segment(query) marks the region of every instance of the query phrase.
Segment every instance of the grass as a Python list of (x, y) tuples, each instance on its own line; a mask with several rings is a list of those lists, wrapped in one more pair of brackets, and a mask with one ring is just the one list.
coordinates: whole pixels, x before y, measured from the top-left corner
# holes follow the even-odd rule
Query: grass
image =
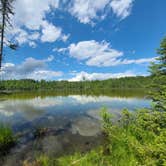
[(2, 123), (0, 126), (0, 156), (6, 154), (9, 150), (15, 143), (16, 140), (13, 133), (11, 128), (3, 125)]

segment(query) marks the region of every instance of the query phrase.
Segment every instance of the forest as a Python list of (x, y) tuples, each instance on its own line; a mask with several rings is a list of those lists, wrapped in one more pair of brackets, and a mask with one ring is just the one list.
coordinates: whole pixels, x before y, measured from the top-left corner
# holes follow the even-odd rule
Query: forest
[(152, 81), (153, 80), (153, 76), (145, 76), (147, 77), (142, 76), (138, 76), (136, 77), (131, 77), (117, 78), (100, 81), (99, 80), (93, 81), (82, 81), (78, 82), (58, 81), (48, 81), (44, 80), (38, 81), (29, 79), (17, 80), (1, 80), (0, 83), (0, 90), (2, 91), (6, 90), (7, 91), (20, 91), (39, 90), (53, 90), (57, 91), (70, 90), (77, 91), (84, 90), (103, 89), (142, 89), (140, 88), (146, 89)]

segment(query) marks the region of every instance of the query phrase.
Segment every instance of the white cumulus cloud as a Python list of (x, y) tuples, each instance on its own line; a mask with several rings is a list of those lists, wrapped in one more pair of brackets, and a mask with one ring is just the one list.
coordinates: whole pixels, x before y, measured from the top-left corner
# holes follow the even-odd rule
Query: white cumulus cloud
[(4, 63), (1, 70), (0, 75), (3, 79), (24, 79), (22, 78), (28, 79), (32, 79), (39, 80), (44, 79), (48, 80), (50, 79), (54, 79), (63, 75), (63, 72), (59, 71), (49, 70), (47, 68), (47, 63), (51, 62), (55, 58), (52, 56), (50, 56), (46, 59), (36, 59), (31, 57), (27, 58), (20, 64), (16, 65), (12, 63)]
[(63, 28), (59, 27), (49, 20), (47, 18), (47, 14), (49, 14), (53, 11), (60, 9), (65, 12), (68, 11), (72, 15), (78, 19), (81, 23), (94, 25), (95, 20), (103, 20), (107, 16), (108, 12), (112, 12), (121, 19), (123, 19), (130, 15), (134, 0), (98, 0), (94, 1), (90, 0), (73, 0), (69, 1), (51, 0), (16, 0), (13, 4), (15, 14), (12, 19), (14, 21), (12, 22), (14, 29), (9, 30), (8, 34), (13, 36), (11, 38), (15, 37), (15, 39), (20, 45), (28, 43), (32, 47), (36, 47), (36, 41), (39, 40), (42, 42), (54, 42), (58, 40), (66, 41), (69, 37), (69, 34), (63, 34)]
[(23, 0), (16, 0), (14, 3), (14, 13), (15, 11), (14, 20), (15, 24), (19, 26), (25, 26), (29, 29), (34, 30), (39, 30), (42, 25), (43, 21), (47, 20), (46, 19), (46, 13), (51, 11), (51, 7), (55, 8), (54, 9), (58, 8), (59, 4), (59, 0)]
[(99, 19), (101, 20), (104, 19), (107, 14), (106, 11), (112, 11), (115, 15), (121, 19), (123, 19), (130, 15), (132, 7), (134, 0), (94, 0), (96, 1), (88, 0), (72, 0), (70, 4), (69, 11), (72, 15), (76, 17), (80, 22), (85, 24), (89, 23), (93, 23), (94, 20)]
[(60, 38), (62, 34), (62, 32), (61, 28), (59, 28), (50, 23), (49, 23), (46, 21), (43, 22), (43, 27), (42, 32), (41, 41), (46, 42), (53, 42)]
[(136, 76), (136, 74), (131, 71), (127, 71), (120, 73), (89, 73), (82, 71), (83, 72), (76, 73), (76, 75), (72, 78), (68, 80), (71, 81), (77, 81), (88, 80), (92, 81), (90, 80), (105, 80), (111, 78), (118, 78), (123, 77)]
[(60, 40), (64, 41), (68, 39), (67, 35), (63, 34), (63, 32), (62, 28), (58, 27), (49, 21), (45, 16), (53, 10), (56, 10), (59, 6), (59, 0), (42, 0), (44, 1), (38, 0), (16, 0), (13, 5), (14, 9), (14, 15), (12, 18), (12, 22), (14, 29), (13, 28), (8, 31), (10, 32), (7, 32), (8, 36), (14, 37), (17, 42), (21, 45), (22, 44), (28, 43), (30, 46), (35, 47), (36, 45), (35, 40), (39, 40), (43, 42), (54, 42), (59, 39)]
[(90, 0), (74, 0), (70, 3), (72, 3), (71, 8), (69, 10), (72, 15), (78, 18), (78, 20), (82, 23), (89, 23), (94, 19), (98, 17), (97, 12), (104, 10), (104, 9), (109, 2), (111, 0), (98, 0), (94, 1)]
[(113, 11), (116, 15), (122, 19), (123, 19), (130, 15), (132, 7), (134, 0), (112, 0), (110, 4), (111, 7)]
[[(152, 58), (131, 59), (128, 59), (124, 58), (124, 54), (123, 52), (112, 48), (110, 44), (111, 43), (105, 42), (107, 41), (98, 42), (94, 40), (89, 40), (91, 41), (82, 41), (75, 44), (76, 43), (71, 44), (68, 48), (69, 53), (71, 57), (75, 58), (82, 61), (85, 61), (86, 65), (90, 66), (105, 67), (121, 65), (134, 64), (139, 64), (148, 63), (154, 61), (156, 57)], [(65, 50), (63, 47), (62, 49), (58, 49), (58, 51)]]

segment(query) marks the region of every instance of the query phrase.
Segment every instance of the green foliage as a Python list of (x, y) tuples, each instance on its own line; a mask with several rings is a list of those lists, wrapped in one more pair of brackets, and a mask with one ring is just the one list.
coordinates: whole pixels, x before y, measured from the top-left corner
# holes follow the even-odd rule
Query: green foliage
[(150, 93), (151, 97), (153, 100), (155, 104), (155, 106), (154, 104), (156, 110), (162, 111), (166, 111), (166, 77), (165, 75), (161, 75), (156, 77), (155, 78), (154, 76), (153, 81), (151, 85), (152, 89)]
[(106, 108), (103, 108), (101, 111), (100, 115), (102, 118), (103, 126), (103, 130), (106, 134), (107, 133), (107, 129), (108, 131), (109, 129), (112, 125), (112, 120), (111, 122), (112, 115), (108, 113)]
[(151, 86), (152, 87), (151, 96), (153, 100), (155, 103), (155, 109), (159, 110), (160, 111), (166, 111), (166, 39), (165, 37), (162, 41), (158, 50), (158, 54), (160, 54), (160, 55), (156, 60), (158, 61), (155, 63), (153, 62), (150, 67), (150, 71), (153, 77), (153, 80)]
[(1, 124), (0, 127), (0, 156), (8, 152), (9, 149), (14, 145), (16, 140), (11, 129), (10, 128), (5, 126)]
[(61, 157), (56, 159), (51, 157), (45, 156), (47, 155), (43, 155), (39, 157), (38, 157), (36, 161), (30, 164), (26, 162), (23, 163), (25, 163), (24, 166), (58, 166), (92, 166), (110, 166), (109, 156), (105, 156), (104, 157), (102, 148), (98, 148), (97, 150), (93, 150), (88, 153), (84, 154), (76, 153), (74, 155)]
[[(118, 123), (114, 125), (110, 125), (107, 131), (109, 140), (108, 145), (110, 149), (110, 153), (112, 165), (124, 166), (125, 165), (162, 165), (166, 164), (166, 134), (165, 136), (166, 130), (166, 113), (162, 113), (157, 111), (141, 110), (135, 113), (131, 113), (126, 110), (124, 110), (120, 119)], [(108, 122), (103, 122), (106, 123)]]
[(16, 91), (19, 90), (23, 91), (36, 90), (51, 90), (76, 91), (93, 91), (109, 89), (135, 89), (146, 88), (152, 80), (152, 78), (151, 77), (147, 77), (140, 76), (136, 77), (130, 77), (114, 79), (110, 79), (101, 81), (82, 81), (78, 82), (58, 81), (44, 81), (46, 80), (37, 81), (29, 79), (15, 80), (6, 80), (0, 81), (0, 90), (12, 91), (12, 90)]
[(43, 166), (57, 166), (58, 164), (57, 160), (54, 158), (50, 158), (44, 155), (43, 155), (39, 157), (37, 161), (37, 163), (38, 163)]
[(160, 45), (160, 48), (158, 50), (158, 54), (162, 55), (158, 58), (157, 59), (159, 62), (160, 67), (159, 65), (159, 67), (160, 73), (165, 75), (166, 73), (166, 36), (162, 41)]

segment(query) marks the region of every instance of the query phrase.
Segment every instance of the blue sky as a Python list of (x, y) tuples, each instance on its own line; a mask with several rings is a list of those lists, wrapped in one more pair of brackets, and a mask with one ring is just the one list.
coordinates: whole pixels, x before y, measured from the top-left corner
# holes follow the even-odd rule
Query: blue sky
[(12, 18), (13, 27), (6, 30), (6, 37), (16, 41), (19, 45), (18, 51), (11, 51), (6, 47), (4, 52), (3, 65), (2, 70), (0, 74), (3, 79), (20, 79), (25, 78), (55, 80), (67, 80), (78, 81), (85, 77), (88, 81), (97, 79), (101, 80), (111, 78), (127, 76), (147, 75), (148, 66), (150, 62), (154, 61), (155, 57), (157, 56), (156, 51), (162, 38), (166, 35), (166, 1), (164, 0), (135, 0), (70, 0), (17, 0), (13, 3), (15, 14)]

